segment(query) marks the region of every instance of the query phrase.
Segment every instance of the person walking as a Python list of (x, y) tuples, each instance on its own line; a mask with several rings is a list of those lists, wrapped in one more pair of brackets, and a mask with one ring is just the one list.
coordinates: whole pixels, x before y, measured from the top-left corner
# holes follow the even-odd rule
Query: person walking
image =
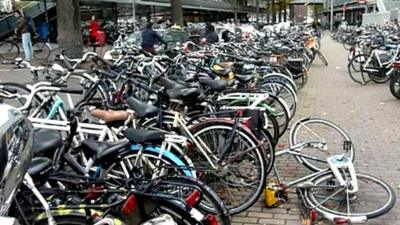
[(157, 32), (152, 29), (152, 23), (148, 23), (146, 26), (146, 27), (142, 33), (142, 48), (143, 50), (152, 54), (156, 54), (156, 51), (154, 46), (157, 42), (158, 41), (162, 42), (165, 46), (165, 48), (167, 48), (167, 44), (161, 37)]
[(30, 61), (33, 57), (33, 49), (31, 37), (35, 34), (35, 28), (34, 23), (32, 18), (27, 16), (24, 17), (21, 11), (14, 11), (14, 16), (18, 19), (16, 31), (17, 34), (21, 35), (22, 39), (22, 44), (24, 52), (25, 57), (25, 61)]
[(97, 37), (99, 29), (99, 24), (97, 19), (94, 14), (93, 16), (92, 14), (92, 16), (89, 28), (90, 31), (89, 36), (89, 40), (91, 44), (95, 44), (97, 40)]
[(217, 33), (215, 31), (215, 27), (213, 25), (209, 24), (208, 23), (206, 27), (206, 31), (205, 38), (207, 39), (207, 43), (209, 43), (210, 44), (219, 42), (219, 38)]

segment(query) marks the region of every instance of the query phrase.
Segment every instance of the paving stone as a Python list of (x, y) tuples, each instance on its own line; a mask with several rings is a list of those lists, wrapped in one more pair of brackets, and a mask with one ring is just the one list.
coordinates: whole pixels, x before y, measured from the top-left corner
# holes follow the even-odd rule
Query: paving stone
[[(329, 62), (329, 67), (324, 67), (317, 57), (309, 72), (309, 77), (307, 85), (297, 93), (299, 100), (296, 114), (289, 127), (299, 118), (310, 116), (325, 118), (337, 124), (345, 130), (351, 138), (356, 149), (355, 165), (357, 171), (383, 179), (396, 190), (398, 197), (400, 188), (400, 152), (400, 118), (399, 114), (400, 104), (391, 94), (387, 84), (376, 84), (370, 83), (365, 86), (354, 83), (350, 78), (347, 72), (347, 53), (341, 45), (330, 40), (327, 32), (322, 41), (322, 52)], [(242, 223), (253, 223), (271, 225), (301, 225), (302, 221), (298, 218), (300, 211), (298, 207), (296, 194), (289, 194), (289, 203), (283, 204), (280, 208), (264, 208), (264, 199), (262, 195), (256, 205), (249, 210), (247, 216), (252, 222), (243, 221)], [(295, 160), (287, 157), (281, 157), (276, 161), (280, 174), (284, 181), (295, 179), (310, 173), (310, 172)], [(398, 202), (390, 212), (378, 218), (368, 221), (366, 225), (400, 225), (400, 205)], [(288, 138), (286, 134), (280, 141), (278, 145), (280, 150), (288, 146)], [(320, 221), (319, 225), (330, 225), (328, 221)], [(273, 216), (268, 218), (264, 216)]]

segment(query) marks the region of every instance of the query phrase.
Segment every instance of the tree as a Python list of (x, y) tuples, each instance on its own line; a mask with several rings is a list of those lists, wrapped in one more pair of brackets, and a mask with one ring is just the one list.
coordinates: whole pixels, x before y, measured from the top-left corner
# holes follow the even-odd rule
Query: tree
[(171, 0), (171, 9), (172, 21), (173, 23), (178, 25), (183, 26), (183, 16), (182, 5), (182, 1), (180, 0)]
[(59, 48), (65, 51), (65, 54), (70, 57), (75, 57), (73, 58), (81, 57), (83, 52), (83, 41), (81, 27), (81, 18), (80, 13), (79, 0), (57, 0), (56, 7), (57, 11), (58, 35), (58, 40)]

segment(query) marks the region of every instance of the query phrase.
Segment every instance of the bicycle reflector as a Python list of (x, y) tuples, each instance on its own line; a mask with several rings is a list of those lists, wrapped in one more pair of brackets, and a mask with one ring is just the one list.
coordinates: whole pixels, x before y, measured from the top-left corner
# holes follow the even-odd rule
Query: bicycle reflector
[(334, 219), (335, 224), (339, 225), (348, 224), (348, 220), (344, 218), (337, 217), (335, 218)]
[(207, 214), (207, 215), (203, 221), (203, 224), (208, 225), (218, 225), (218, 223), (217, 218), (213, 215), (211, 214)]
[(193, 207), (200, 199), (200, 192), (198, 190), (194, 190), (185, 200), (187, 204), (191, 207)]
[(400, 62), (395, 62), (390, 66), (395, 69), (399, 69), (400, 67)]
[(122, 211), (125, 216), (127, 216), (131, 214), (134, 210), (136, 205), (136, 199), (134, 195), (132, 193), (127, 199), (125, 202), (122, 207)]
[(316, 210), (312, 209), (313, 210), (310, 210), (309, 214), (311, 222), (312, 222), (312, 224), (316, 222), (317, 220), (318, 214)]

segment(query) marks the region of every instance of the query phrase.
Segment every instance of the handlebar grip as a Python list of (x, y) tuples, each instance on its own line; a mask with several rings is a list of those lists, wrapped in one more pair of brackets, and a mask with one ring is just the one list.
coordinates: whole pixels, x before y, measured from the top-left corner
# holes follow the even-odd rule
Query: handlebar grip
[(12, 94), (16, 94), (17, 92), (17, 90), (12, 88), (6, 87), (4, 87), (0, 88)]
[(52, 82), (51, 85), (51, 86), (56, 87), (61, 87), (59, 88), (66, 87), (67, 87), (67, 84), (63, 83), (56, 82)]
[(4, 60), (3, 59), (2, 64), (7, 65), (13, 65), (17, 63), (14, 61)]
[(67, 88), (61, 87), (59, 92), (63, 93), (78, 94), (83, 94), (83, 90), (79, 89)]
[(113, 63), (112, 63), (109, 61), (99, 56), (97, 56), (96, 59), (97, 59), (108, 66), (112, 66), (110, 67), (114, 66)]

